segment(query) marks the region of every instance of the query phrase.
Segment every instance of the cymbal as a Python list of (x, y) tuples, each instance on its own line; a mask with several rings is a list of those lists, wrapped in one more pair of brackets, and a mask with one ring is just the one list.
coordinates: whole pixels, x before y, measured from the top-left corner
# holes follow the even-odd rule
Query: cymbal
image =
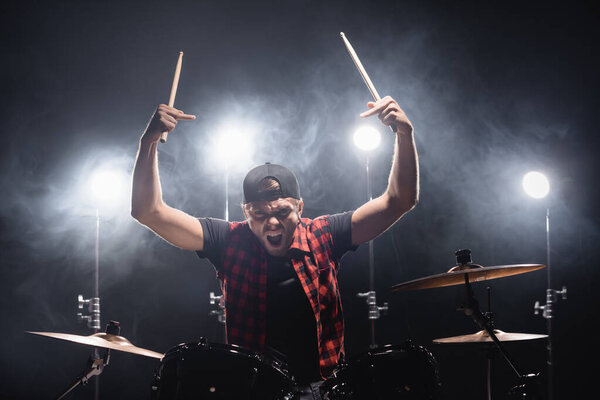
[(102, 332), (97, 333), (87, 336), (81, 336), (72, 334), (48, 332), (38, 332), (26, 331), (28, 333), (50, 337), (87, 345), (91, 346), (111, 349), (126, 352), (159, 359), (163, 357), (164, 354), (141, 348), (134, 346), (130, 341), (123, 337)]
[[(483, 330), (474, 334), (464, 335), (438, 339), (434, 339), (433, 343), (445, 344), (444, 343), (450, 344), (473, 343), (485, 343), (493, 341), (487, 331)], [(501, 342), (514, 341), (535, 340), (549, 337), (548, 335), (542, 334), (514, 333), (509, 333), (494, 329), (494, 333)]]
[(468, 264), (455, 267), (447, 272), (413, 280), (392, 286), (390, 291), (397, 292), (442, 287), (463, 284), (465, 283), (465, 276), (468, 276), (470, 283), (474, 282), (487, 280), (510, 276), (533, 271), (547, 267), (541, 264), (526, 264), (504, 265), (485, 267), (475, 264)]

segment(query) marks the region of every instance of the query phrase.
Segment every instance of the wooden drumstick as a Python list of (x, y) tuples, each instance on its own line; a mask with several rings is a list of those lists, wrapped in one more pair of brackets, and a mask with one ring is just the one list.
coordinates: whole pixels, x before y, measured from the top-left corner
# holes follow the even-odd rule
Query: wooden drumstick
[[(173, 107), (178, 86), (179, 78), (181, 70), (182, 61), (183, 53), (184, 52), (180, 51), (179, 56), (176, 67), (173, 81), (169, 99), (168, 106)], [(168, 131), (163, 131), (160, 139), (162, 143), (165, 143), (167, 139)]]
[(380, 100), (380, 97), (376, 89), (370, 79), (355, 51), (343, 32), (340, 32), (340, 36), (341, 36), (349, 53), (366, 84), (371, 93), (376, 101)]
[[(356, 53), (348, 40), (343, 32), (340, 32), (340, 36), (341, 36), (350, 55), (363, 79), (374, 98), (376, 102), (381, 99), (377, 91), (367, 73)], [(395, 133), (397, 130), (395, 125), (390, 125), (391, 130)]]

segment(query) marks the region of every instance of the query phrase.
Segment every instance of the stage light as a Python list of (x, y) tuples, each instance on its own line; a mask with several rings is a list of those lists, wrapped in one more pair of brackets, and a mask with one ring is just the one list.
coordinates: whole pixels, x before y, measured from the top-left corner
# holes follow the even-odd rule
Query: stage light
[(532, 171), (524, 175), (522, 182), (523, 187), (526, 193), (530, 196), (534, 198), (539, 199), (546, 197), (549, 192), (549, 182), (545, 175), (541, 173), (536, 171)]
[(225, 220), (229, 221), (229, 175), (232, 173), (247, 170), (252, 163), (252, 158), (254, 151), (254, 132), (256, 132), (256, 127), (251, 122), (241, 123), (236, 123), (228, 122), (218, 130), (219, 134), (215, 144), (215, 150), (212, 155), (220, 165), (224, 168), (225, 210), (224, 216)]
[(354, 134), (354, 144), (360, 149), (366, 151), (370, 151), (376, 149), (379, 145), (381, 141), (381, 137), (379, 131), (372, 127), (368, 126), (364, 126), (357, 129)]
[(217, 145), (217, 155), (219, 159), (225, 166), (228, 169), (234, 166), (242, 164), (245, 166), (253, 153), (253, 142), (250, 134), (240, 129), (233, 127), (228, 127), (221, 130)]
[(127, 177), (124, 172), (115, 169), (103, 168), (98, 168), (92, 175), (89, 182), (91, 191), (95, 199), (103, 204), (117, 201), (121, 196), (127, 183)]

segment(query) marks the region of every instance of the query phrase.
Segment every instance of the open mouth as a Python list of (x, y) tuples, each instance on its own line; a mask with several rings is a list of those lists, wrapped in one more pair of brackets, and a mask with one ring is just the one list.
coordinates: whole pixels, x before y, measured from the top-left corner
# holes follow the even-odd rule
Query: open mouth
[(283, 237), (282, 233), (277, 233), (279, 234), (267, 234), (266, 239), (267, 237), (267, 240), (271, 245), (276, 246), (280, 245), (282, 243), (282, 239)]

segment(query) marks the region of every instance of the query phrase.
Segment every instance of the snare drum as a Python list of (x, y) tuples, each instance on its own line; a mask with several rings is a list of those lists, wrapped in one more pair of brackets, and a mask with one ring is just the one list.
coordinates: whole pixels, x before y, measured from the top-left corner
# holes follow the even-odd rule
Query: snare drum
[(292, 398), (293, 379), (287, 371), (285, 365), (235, 345), (229, 345), (217, 343), (210, 343), (203, 339), (198, 343), (181, 344), (170, 349), (164, 356), (155, 374), (152, 390), (152, 398), (158, 400), (182, 400), (186, 399), (205, 400), (283, 400)]
[(350, 359), (348, 363), (340, 365), (329, 379), (324, 383), (325, 399), (330, 400), (375, 400), (416, 399), (423, 400), (438, 399), (441, 387), (437, 362), (431, 353), (422, 346), (415, 346), (408, 342), (404, 345), (388, 345), (371, 350)]

